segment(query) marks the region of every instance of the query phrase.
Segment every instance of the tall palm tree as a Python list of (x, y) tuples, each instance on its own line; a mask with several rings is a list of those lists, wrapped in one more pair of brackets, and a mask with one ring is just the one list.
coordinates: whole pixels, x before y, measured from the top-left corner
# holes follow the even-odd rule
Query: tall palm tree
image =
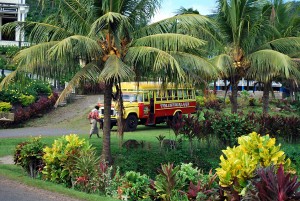
[[(215, 72), (207, 67), (214, 67), (205, 59), (191, 53), (191, 49), (200, 49), (206, 41), (178, 33), (168, 33), (168, 30), (172, 30), (172, 25), (176, 23), (182, 28), (186, 28), (194, 24), (201, 26), (206, 24), (209, 20), (204, 16), (196, 15), (176, 16), (172, 18), (145, 26), (159, 4), (159, 0), (104, 0), (97, 2), (99, 7), (94, 7), (94, 0), (55, 0), (60, 11), (43, 23), (28, 22), (23, 28), (31, 28), (30, 39), (36, 44), (24, 50), (20, 51), (14, 59), (18, 64), (18, 69), (2, 82), (0, 87), (4, 87), (17, 72), (25, 71), (42, 73), (48, 78), (52, 72), (56, 73), (68, 71), (73, 66), (81, 65), (80, 71), (76, 73), (59, 97), (58, 102), (64, 99), (73, 88), (78, 85), (81, 79), (99, 79), (105, 82), (104, 103), (104, 118), (102, 159), (111, 163), (112, 159), (110, 149), (110, 115), (112, 95), (112, 87), (121, 81), (133, 79), (135, 69), (143, 72), (142, 77), (149, 76), (144, 72), (150, 72), (163, 80), (174, 81), (182, 81), (186, 79), (186, 74), (180, 64), (189, 56), (185, 66), (193, 66), (194, 70), (210, 73)], [(17, 24), (13, 24), (4, 26), (4, 29), (13, 30)]]
[[(269, 44), (272, 50), (283, 52), (284, 54), (277, 54), (277, 57), (272, 58), (272, 64), (267, 65), (262, 68), (255, 63), (249, 68), (248, 72), (249, 76), (255, 79), (260, 82), (264, 83), (263, 96), (263, 114), (266, 115), (268, 114), (269, 102), (269, 98), (270, 92), (272, 88), (272, 80), (277, 77), (284, 79), (289, 79), (294, 81), (299, 80), (299, 76), (300, 74), (296, 67), (296, 64), (290, 57), (294, 56), (296, 52), (292, 49), (285, 50), (273, 45), (275, 43), (283, 44), (287, 37), (288, 38), (296, 37), (299, 33), (300, 29), (300, 17), (297, 12), (293, 11), (295, 9), (291, 2), (289, 3), (284, 3), (283, 0), (275, 0), (270, 2), (270, 4), (265, 6), (265, 15), (269, 16), (270, 22), (270, 29), (273, 30), (269, 36)], [(298, 46), (295, 43), (294, 46)], [(298, 50), (299, 53), (299, 47)]]
[[(231, 110), (233, 113), (237, 113), (238, 104), (237, 100), (238, 84), (242, 77), (245, 77), (250, 67), (255, 68), (259, 71), (269, 72), (269, 70), (279, 68), (283, 62), (288, 66), (293, 65), (288, 56), (283, 56), (288, 51), (299, 49), (300, 37), (284, 38), (274, 41), (269, 37), (273, 34), (269, 18), (271, 17), (266, 15), (268, 11), (266, 1), (258, 0), (218, 0), (218, 6), (217, 21), (219, 25), (219, 30), (223, 35), (222, 46), (220, 46), (219, 51), (213, 58), (214, 63), (222, 69), (223, 69), (223, 76), (229, 78), (232, 91), (230, 98), (232, 107)], [(275, 46), (275, 50), (271, 48)], [(273, 58), (280, 58), (283, 60), (277, 59)]]

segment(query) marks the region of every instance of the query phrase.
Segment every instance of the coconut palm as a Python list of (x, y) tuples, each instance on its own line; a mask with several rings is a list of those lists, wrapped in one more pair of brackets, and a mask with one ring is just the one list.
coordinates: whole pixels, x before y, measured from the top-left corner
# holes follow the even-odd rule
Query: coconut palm
[[(266, 1), (256, 0), (218, 0), (218, 6), (217, 21), (219, 25), (219, 30), (223, 35), (222, 46), (220, 46), (218, 54), (213, 56), (213, 62), (218, 66), (223, 69), (223, 76), (229, 78), (230, 83), (232, 90), (230, 97), (231, 105), (231, 111), (236, 114), (238, 105), (237, 100), (238, 84), (241, 79), (247, 75), (249, 68), (256, 68), (259, 75), (261, 70), (263, 72), (270, 72), (270, 70), (278, 70), (282, 63), (286, 64), (285, 67), (293, 65), (289, 57), (284, 55), (292, 50), (299, 49), (300, 37), (285, 37), (278, 40), (274, 40), (271, 38), (273, 29), (270, 20), (270, 15), (267, 15), (270, 5), (266, 4)], [(283, 71), (276, 71), (275, 74), (281, 73)]]
[[(263, 114), (268, 115), (269, 95), (272, 88), (272, 80), (276, 77), (283, 79), (289, 79), (295, 82), (300, 78), (299, 76), (300, 74), (296, 67), (296, 64), (291, 57), (293, 57), (297, 51), (296, 52), (291, 49), (286, 50), (278, 48), (278, 45), (282, 45), (287, 38), (295, 37), (299, 34), (300, 28), (300, 17), (297, 12), (293, 11), (295, 8), (292, 3), (285, 3), (281, 0), (275, 0), (268, 5), (267, 5), (265, 10), (266, 16), (269, 16), (270, 22), (270, 28), (273, 34), (269, 36), (270, 40), (269, 44), (272, 50), (278, 51), (284, 53), (277, 53), (276, 57), (272, 58), (272, 63), (261, 60), (259, 61), (264, 63), (267, 65), (262, 68), (257, 64), (258, 60), (249, 68), (248, 72), (249, 76), (255, 79), (260, 82), (264, 83), (263, 96)], [(280, 43), (274, 47), (273, 43)], [(256, 57), (254, 54), (250, 57)], [(267, 57), (264, 59), (268, 59)]]
[[(5, 86), (17, 72), (26, 72), (41, 73), (48, 78), (53, 74), (68, 72), (74, 66), (81, 66), (60, 96), (57, 103), (65, 98), (76, 85), (83, 79), (99, 79), (105, 82), (104, 101), (104, 118), (102, 159), (108, 162), (112, 161), (110, 149), (110, 115), (112, 95), (112, 87), (121, 81), (133, 79), (134, 71), (143, 73), (139, 77), (147, 77), (146, 72), (151, 72), (150, 76), (155, 75), (163, 80), (180, 82), (186, 79), (186, 73), (181, 66), (188, 56), (189, 61), (185, 63), (185, 67), (193, 66), (193, 70), (202, 71), (206, 74), (216, 72), (208, 67), (213, 67), (207, 60), (195, 55), (190, 54), (192, 49), (199, 49), (205, 45), (205, 41), (186, 35), (178, 33), (169, 33), (175, 23), (183, 29), (195, 24), (200, 26), (209, 22), (208, 18), (198, 15), (176, 16), (167, 20), (145, 26), (159, 4), (159, 0), (155, 1), (151, 0), (105, 0), (98, 2), (99, 7), (95, 7), (93, 0), (57, 0), (56, 4), (59, 8), (59, 12), (47, 19), (46, 23), (27, 22), (23, 28), (31, 28), (30, 39), (35, 45), (19, 52), (14, 59), (18, 66), (17, 70), (9, 76), (1, 83), (1, 88)], [(17, 24), (5, 25), (4, 30), (13, 30)]]

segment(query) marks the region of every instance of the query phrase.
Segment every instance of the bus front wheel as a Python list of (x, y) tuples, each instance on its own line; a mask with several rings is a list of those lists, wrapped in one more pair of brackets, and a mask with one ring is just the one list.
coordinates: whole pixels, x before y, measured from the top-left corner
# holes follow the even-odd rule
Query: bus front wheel
[(125, 131), (135, 131), (136, 129), (138, 124), (138, 120), (136, 116), (132, 114), (128, 116), (126, 120), (126, 124)]

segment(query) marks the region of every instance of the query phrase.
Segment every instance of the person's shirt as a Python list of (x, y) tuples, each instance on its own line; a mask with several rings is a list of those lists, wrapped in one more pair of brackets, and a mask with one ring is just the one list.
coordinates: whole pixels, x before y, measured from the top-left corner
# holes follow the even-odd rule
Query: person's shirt
[(88, 117), (88, 119), (94, 119), (98, 120), (99, 118), (99, 111), (98, 110), (94, 108), (89, 114)]

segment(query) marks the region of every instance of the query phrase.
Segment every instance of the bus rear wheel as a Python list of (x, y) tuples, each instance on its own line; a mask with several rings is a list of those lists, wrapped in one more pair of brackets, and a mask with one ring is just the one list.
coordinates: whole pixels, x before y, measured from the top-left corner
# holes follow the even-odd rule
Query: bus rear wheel
[(125, 131), (135, 131), (137, 127), (138, 123), (138, 120), (136, 116), (132, 114), (130, 114), (127, 118), (126, 120)]

